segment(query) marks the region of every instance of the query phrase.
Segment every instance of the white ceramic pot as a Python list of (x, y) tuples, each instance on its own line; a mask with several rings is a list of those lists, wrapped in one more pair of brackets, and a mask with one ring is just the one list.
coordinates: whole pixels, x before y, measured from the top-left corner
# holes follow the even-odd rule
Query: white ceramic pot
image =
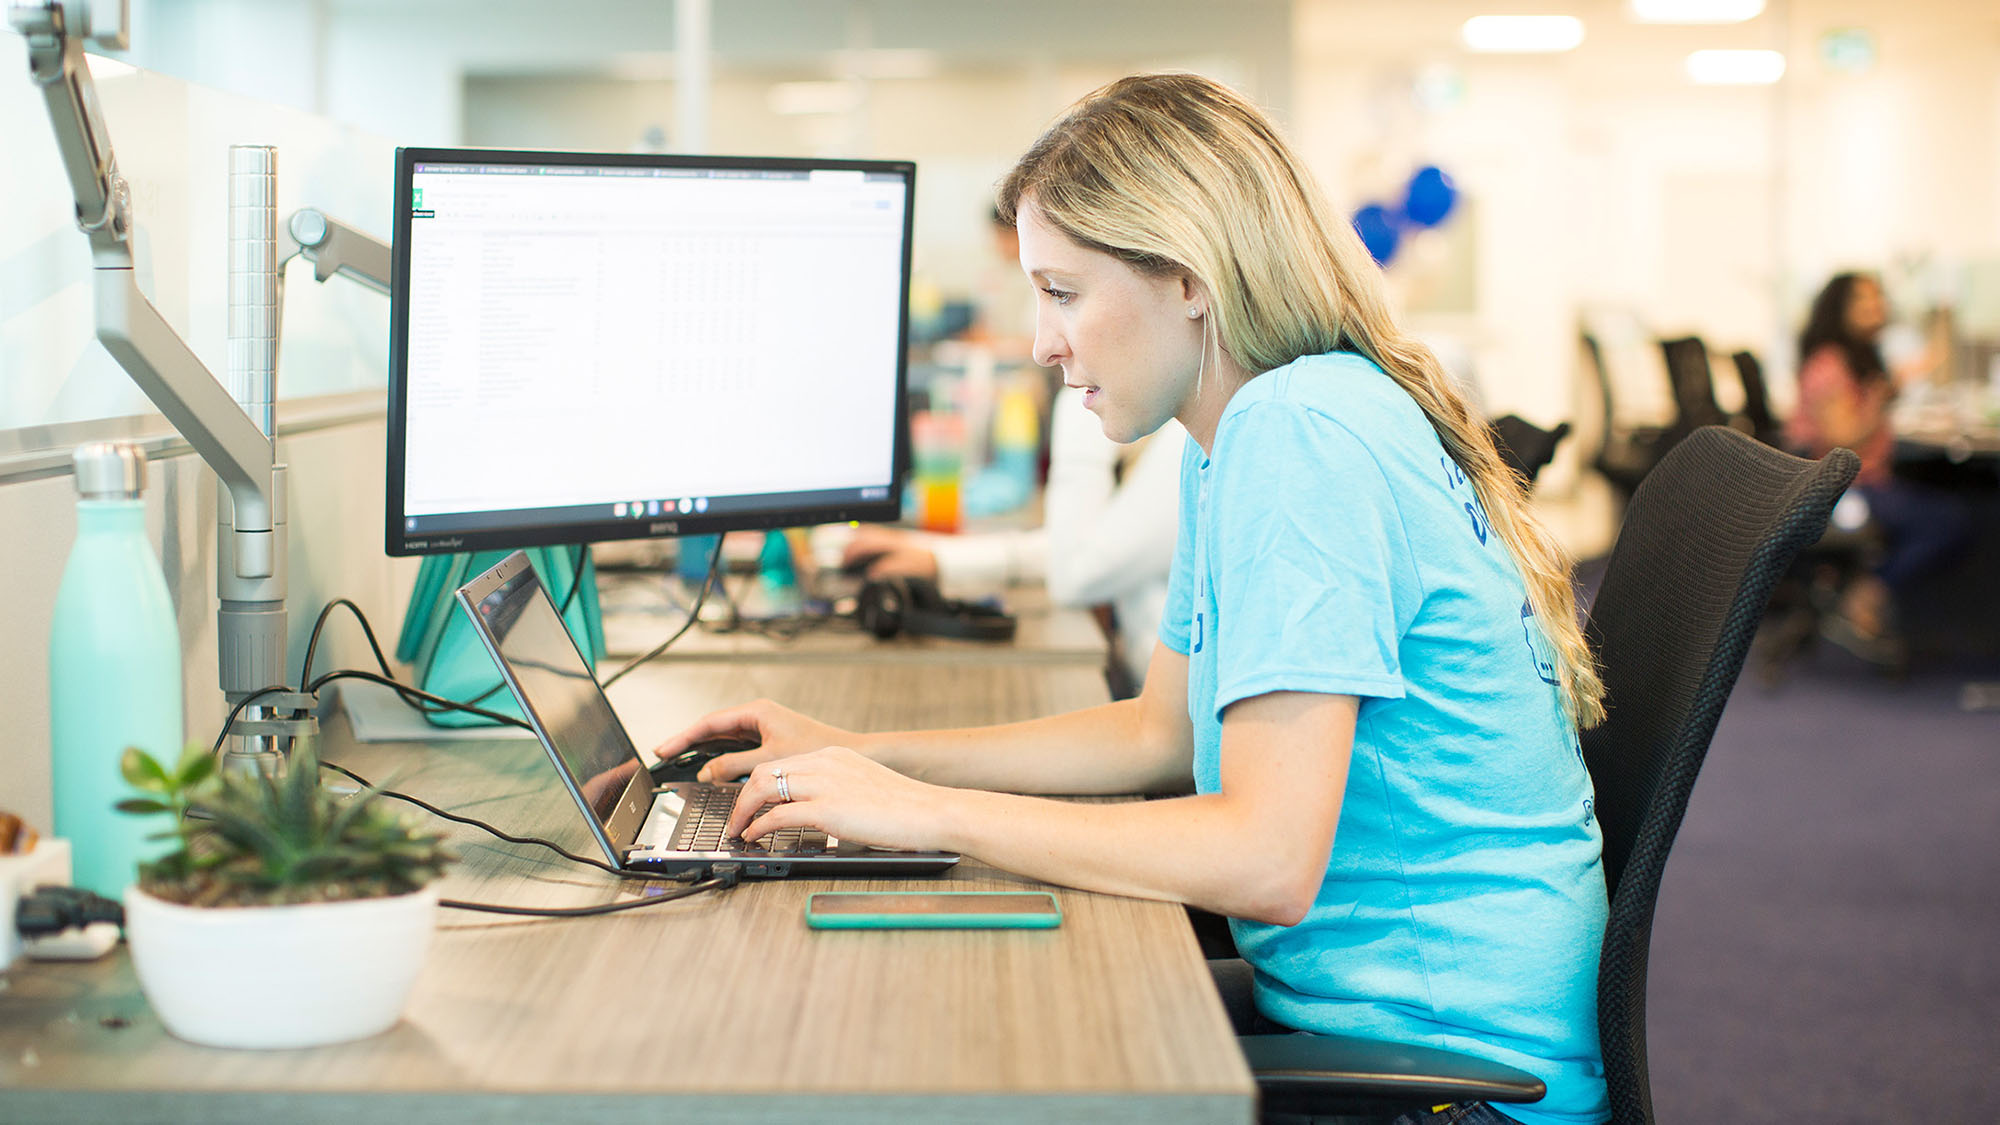
[(182, 1039), (209, 1046), (268, 1049), (302, 1047), (363, 1038), (386, 1030), (397, 1021), (429, 947), (435, 927), (438, 894), (435, 883), (422, 891), (394, 897), (287, 906), (200, 908), (163, 901), (132, 885), (125, 893), (126, 931), (131, 956), (143, 991), (169, 1031)]

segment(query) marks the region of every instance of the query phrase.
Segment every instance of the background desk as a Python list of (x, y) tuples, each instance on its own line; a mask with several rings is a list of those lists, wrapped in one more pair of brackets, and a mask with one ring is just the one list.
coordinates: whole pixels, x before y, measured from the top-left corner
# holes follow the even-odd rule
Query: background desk
[[(884, 641), (862, 631), (851, 618), (837, 619), (787, 638), (753, 630), (715, 632), (698, 624), (657, 659), (666, 661), (847, 662), (978, 665), (1036, 663), (1079, 665), (1101, 671), (1109, 654), (1106, 638), (1089, 611), (1053, 606), (1040, 585), (1010, 588), (1002, 602), (1019, 623), (1015, 639), (1004, 643), (902, 635)], [(685, 610), (667, 600), (664, 584), (656, 577), (638, 580), (622, 575), (603, 584), (604, 626), (610, 666), (655, 647), (685, 621)]]
[[(382, 1037), (303, 1052), (229, 1052), (196, 1047), (168, 1037), (143, 1001), (123, 952), (94, 964), (17, 966), (0, 995), (0, 1121), (351, 1122), (365, 1120), (592, 1122), (710, 1120), (747, 1122), (1010, 1121), (1116, 1123), (1249, 1122), (1255, 1093), (1179, 907), (1062, 890), (1063, 928), (1044, 932), (809, 932), (802, 921), (804, 895), (815, 889), (895, 889), (937, 881), (767, 882), (598, 919), (521, 921), (447, 911), (404, 1021)], [(641, 743), (716, 705), (765, 693), (840, 725), (885, 727), (1011, 720), (1102, 700), (1097, 679), (1064, 666), (679, 665), (634, 672), (612, 695)], [(516, 831), (548, 835), (580, 850), (588, 839), (533, 742), (350, 746), (339, 718), (328, 721), (328, 759)], [(564, 906), (609, 900), (618, 888), (602, 874), (461, 829), (452, 836), (464, 858), (445, 882), (449, 897)], [(1026, 881), (966, 862), (949, 879), (954, 889), (1002, 888)]]

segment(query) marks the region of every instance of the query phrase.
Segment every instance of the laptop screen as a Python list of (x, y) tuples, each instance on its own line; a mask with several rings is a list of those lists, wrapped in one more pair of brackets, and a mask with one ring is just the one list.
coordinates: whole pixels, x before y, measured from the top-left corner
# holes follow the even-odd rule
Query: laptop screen
[(625, 730), (574, 643), (526, 555), (518, 552), (460, 590), (460, 599), (481, 623), (481, 634), (503, 664), (523, 710), (568, 773), (570, 781), (601, 825), (608, 825), (642, 763)]

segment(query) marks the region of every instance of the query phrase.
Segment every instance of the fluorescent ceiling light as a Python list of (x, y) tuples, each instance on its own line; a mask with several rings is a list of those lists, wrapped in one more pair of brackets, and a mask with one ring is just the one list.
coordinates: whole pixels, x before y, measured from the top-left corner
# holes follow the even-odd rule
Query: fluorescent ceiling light
[(1765, 7), (1764, 0), (1629, 0), (1629, 9), (1633, 18), (1639, 22), (1671, 24), (1722, 24), (1742, 22), (1760, 15)]
[(1785, 73), (1786, 59), (1782, 53), (1774, 50), (1699, 50), (1687, 55), (1685, 66), (1689, 78), (1697, 84), (1714, 85), (1764, 85), (1776, 83)]
[(1462, 41), (1470, 50), (1492, 52), (1559, 52), (1576, 48), (1585, 37), (1582, 21), (1572, 16), (1550, 15), (1481, 15), (1467, 20), (1461, 30)]

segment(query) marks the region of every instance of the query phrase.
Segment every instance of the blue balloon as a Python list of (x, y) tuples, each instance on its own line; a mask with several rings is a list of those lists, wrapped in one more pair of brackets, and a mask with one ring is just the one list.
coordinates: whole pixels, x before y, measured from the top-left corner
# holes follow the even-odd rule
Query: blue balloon
[(1427, 166), (1415, 172), (1408, 184), (1403, 210), (1408, 221), (1422, 227), (1434, 227), (1449, 215), (1455, 204), (1458, 193), (1450, 177), (1436, 166)]
[(1397, 217), (1380, 204), (1368, 204), (1356, 211), (1353, 218), (1354, 228), (1375, 261), (1381, 265), (1386, 265), (1395, 253), (1400, 237)]

